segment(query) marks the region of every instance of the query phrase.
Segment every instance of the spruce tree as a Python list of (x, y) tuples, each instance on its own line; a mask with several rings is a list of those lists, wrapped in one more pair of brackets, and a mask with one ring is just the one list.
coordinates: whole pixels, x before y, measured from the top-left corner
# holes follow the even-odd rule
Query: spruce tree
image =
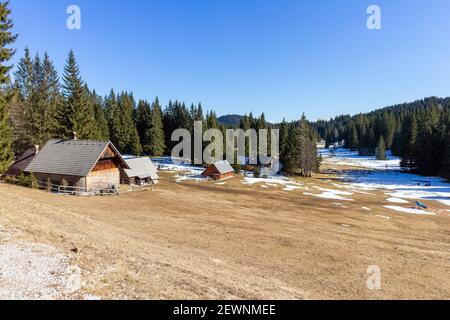
[(280, 162), (285, 163), (287, 159), (287, 155), (289, 139), (289, 127), (284, 118), (280, 126), (280, 133), (279, 138), (280, 138), (279, 142), (280, 152)]
[(383, 136), (381, 135), (379, 139), (375, 153), (376, 159), (379, 160), (386, 160), (386, 145)]
[(46, 52), (42, 62), (38, 54), (33, 61), (31, 97), (27, 98), (30, 104), (28, 107), (28, 120), (29, 134), (32, 144), (37, 145), (43, 145), (50, 139), (58, 136), (58, 128), (56, 116), (56, 111), (63, 101), (60, 91), (59, 78), (55, 67)]
[(13, 92), (11, 93), (10, 110), (12, 123), (14, 132), (14, 140), (13, 144), (16, 154), (20, 155), (32, 145), (31, 139), (32, 137), (30, 132), (31, 130), (30, 126), (31, 122), (31, 109), (32, 105), (31, 98), (33, 89), (32, 84), (33, 62), (29, 49), (25, 48), (24, 57), (20, 58), (17, 66), (17, 70), (14, 73), (15, 82)]
[(118, 113), (115, 115), (117, 123), (115, 125), (119, 127), (114, 128), (114, 138), (116, 139), (115, 144), (120, 151), (124, 153), (130, 153), (133, 155), (137, 156), (141, 155), (143, 151), (142, 146), (140, 142), (139, 136), (133, 117), (134, 103), (134, 99), (132, 95), (128, 93), (124, 92), (118, 96)]
[(93, 105), (95, 117), (97, 125), (98, 130), (96, 139), (103, 141), (108, 141), (110, 140), (110, 136), (108, 122), (106, 118), (105, 111), (103, 105), (103, 100), (100, 96), (96, 94), (95, 90), (92, 92), (90, 92), (90, 96), (91, 104)]
[(60, 130), (60, 134), (67, 138), (71, 137), (75, 131), (80, 139), (95, 139), (98, 135), (98, 130), (95, 118), (94, 108), (89, 98), (88, 92), (84, 83), (80, 75), (80, 71), (75, 58), (74, 52), (70, 50), (66, 65), (64, 69), (63, 82), (63, 92), (65, 99), (63, 107), (58, 110), (58, 117), (57, 117)]
[(150, 143), (147, 132), (150, 128), (151, 116), (151, 108), (148, 102), (144, 100), (140, 100), (137, 107), (134, 112), (134, 118), (136, 125), (137, 130), (140, 138), (141, 145), (143, 146), (144, 152), (148, 152), (148, 147)]
[(12, 148), (13, 138), (13, 132), (10, 121), (6, 94), (4, 86), (10, 81), (9, 77), (9, 73), (11, 66), (7, 64), (14, 54), (14, 50), (8, 47), (15, 42), (17, 36), (12, 34), (11, 30), (13, 27), (12, 21), (9, 16), (11, 12), (8, 7), (9, 3), (3, 1), (0, 5), (0, 173), (4, 172), (13, 160), (13, 152)]
[(418, 131), (418, 126), (415, 113), (413, 113), (409, 119), (404, 131), (405, 140), (403, 149), (401, 153), (401, 164), (402, 168), (408, 169), (411, 171), (415, 171), (417, 168), (416, 160), (417, 151), (416, 146)]
[(317, 171), (320, 164), (317, 154), (317, 141), (315, 141), (313, 132), (307, 121), (305, 116), (303, 115), (301, 119), (293, 129), (290, 138), (285, 166), (284, 167), (284, 171), (290, 174), (296, 174), (305, 177), (310, 177), (313, 172)]
[(441, 176), (447, 179), (450, 179), (450, 114), (447, 118), (445, 127), (446, 129), (446, 133), (444, 137), (444, 150), (441, 167)]
[[(119, 149), (119, 143), (121, 143), (120, 139), (121, 115), (116, 95), (113, 89), (111, 89), (110, 94), (105, 99), (105, 113), (108, 123), (110, 139), (115, 146)], [(123, 150), (118, 149), (121, 151)]]
[(27, 118), (25, 112), (24, 104), (20, 96), (17, 86), (12, 86), (7, 94), (9, 103), (9, 115), (12, 127), (13, 133), (13, 144), (12, 146), (15, 156), (19, 156), (21, 155), (32, 146), (31, 142), (27, 133), (28, 123)]
[(17, 70), (14, 73), (15, 80), (15, 84), (19, 91), (21, 98), (24, 102), (31, 97), (32, 87), (32, 83), (33, 63), (30, 52), (29, 48), (25, 48), (25, 52), (24, 57), (21, 58), (17, 66)]
[(8, 110), (7, 105), (5, 98), (1, 92), (0, 97), (0, 173), (2, 173), (6, 170), (13, 160), (13, 152), (12, 148), (13, 138), (13, 133), (12, 128), (10, 122)]
[[(145, 152), (152, 156), (162, 156), (166, 150), (162, 117), (162, 113), (158, 98), (156, 98), (152, 105), (151, 110), (151, 119), (150, 126), (146, 135), (148, 138), (149, 144), (144, 147)], [(203, 115), (197, 112), (197, 119), (200, 120), (199, 118)]]

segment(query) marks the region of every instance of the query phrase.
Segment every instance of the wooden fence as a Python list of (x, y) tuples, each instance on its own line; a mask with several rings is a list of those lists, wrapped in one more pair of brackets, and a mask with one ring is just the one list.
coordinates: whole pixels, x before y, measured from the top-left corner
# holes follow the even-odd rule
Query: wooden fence
[(51, 193), (63, 195), (88, 196), (110, 196), (119, 194), (119, 189), (114, 187), (108, 188), (90, 188), (69, 186), (52, 184), (52, 183), (36, 180), (29, 176), (22, 178), (18, 176), (7, 176), (2, 179), (3, 182), (15, 185), (19, 185), (25, 187), (29, 187), (35, 189), (43, 190)]

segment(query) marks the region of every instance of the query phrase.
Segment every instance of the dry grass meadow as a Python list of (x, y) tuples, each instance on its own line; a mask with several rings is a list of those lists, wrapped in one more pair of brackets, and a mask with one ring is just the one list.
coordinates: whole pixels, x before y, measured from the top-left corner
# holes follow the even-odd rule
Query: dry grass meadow
[[(172, 174), (164, 173), (165, 179), (153, 190), (129, 193), (116, 197), (96, 197), (92, 198), (61, 196), (0, 183), (0, 224), (4, 229), (11, 230), (22, 240), (50, 245), (63, 252), (82, 270), (82, 289), (68, 298), (81, 299), (87, 294), (107, 299), (450, 299), (450, 218), (444, 207), (434, 206), (440, 213), (435, 216), (419, 216), (397, 213), (384, 208), (386, 196), (380, 190), (373, 195), (355, 194), (352, 201), (340, 204), (335, 201), (306, 196), (302, 190), (284, 191), (282, 187), (263, 188), (259, 185), (243, 185), (238, 177), (228, 180), (226, 184), (185, 182), (171, 183)], [(373, 264), (382, 269), (382, 290), (369, 290), (366, 285), (367, 268)], [(330, 187), (322, 175), (303, 182), (307, 186)], [(362, 206), (369, 207), (372, 211), (363, 210)]]

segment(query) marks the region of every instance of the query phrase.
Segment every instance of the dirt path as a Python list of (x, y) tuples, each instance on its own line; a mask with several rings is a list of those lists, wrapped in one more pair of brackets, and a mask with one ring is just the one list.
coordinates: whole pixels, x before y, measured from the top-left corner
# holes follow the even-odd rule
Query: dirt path
[(0, 226), (0, 300), (11, 299), (15, 300), (58, 299), (69, 299), (77, 297), (81, 288), (81, 270), (77, 267), (70, 264), (70, 257), (60, 252), (53, 247), (48, 245), (30, 242), (20, 239), (20, 233), (10, 229), (8, 230)]
[[(233, 178), (224, 185), (217, 185), (213, 182), (175, 184), (163, 181), (155, 190), (109, 198), (91, 198), (61, 197), (37, 191), (0, 184), (0, 224), (7, 228), (16, 227), (26, 234), (27, 240), (50, 245), (71, 256), (73, 263), (82, 269), (83, 292), (104, 298), (195, 299), (305, 299), (450, 298), (450, 219), (448, 215), (416, 216), (394, 213), (382, 207), (386, 196), (381, 191), (374, 195), (354, 194), (352, 203), (305, 196), (303, 190), (283, 191), (281, 187), (265, 189), (258, 185), (244, 186), (238, 178)], [(367, 268), (372, 265), (378, 265), (382, 271), (382, 290), (367, 290)], [(330, 186), (321, 180), (313, 179), (303, 183), (309, 188)], [(71, 253), (72, 248), (78, 248), (78, 254)]]

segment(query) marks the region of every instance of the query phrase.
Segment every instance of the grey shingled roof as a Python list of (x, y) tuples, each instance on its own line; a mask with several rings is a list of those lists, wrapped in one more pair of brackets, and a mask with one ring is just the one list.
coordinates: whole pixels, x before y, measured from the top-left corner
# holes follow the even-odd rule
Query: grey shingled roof
[(231, 173), (229, 172), (234, 172), (234, 170), (231, 166), (228, 161), (218, 161), (220, 162), (215, 162), (214, 165), (219, 172), (219, 173), (223, 175), (224, 174)]
[(110, 142), (78, 140), (50, 140), (42, 149), (29, 165), (25, 169), (26, 172), (35, 173), (41, 173), (82, 177), (87, 176), (91, 171), (109, 144), (114, 149), (122, 160), (119, 153), (114, 146)]
[(125, 169), (126, 174), (129, 178), (136, 177), (143, 179), (150, 178), (153, 180), (158, 180), (159, 178), (156, 167), (155, 167), (150, 158), (144, 158), (139, 158), (129, 159), (125, 160), (128, 165), (131, 169)]

